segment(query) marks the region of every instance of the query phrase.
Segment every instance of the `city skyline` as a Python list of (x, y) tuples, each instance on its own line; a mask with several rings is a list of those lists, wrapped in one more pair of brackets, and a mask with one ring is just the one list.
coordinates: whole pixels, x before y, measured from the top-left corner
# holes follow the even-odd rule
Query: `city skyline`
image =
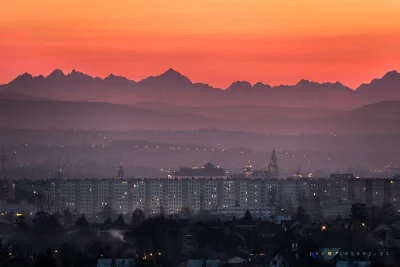
[(0, 267), (39, 267), (134, 267), (356, 267), (392, 267), (400, 265), (400, 0), (369, 1), (353, 0), (154, 0), (150, 1), (128, 0), (109, 1), (3, 0), (0, 11)]

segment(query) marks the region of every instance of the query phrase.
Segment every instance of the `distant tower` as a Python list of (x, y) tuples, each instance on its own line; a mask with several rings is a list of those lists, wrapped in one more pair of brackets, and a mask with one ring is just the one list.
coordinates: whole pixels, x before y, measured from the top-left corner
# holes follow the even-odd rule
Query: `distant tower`
[(251, 177), (253, 173), (253, 169), (250, 161), (250, 159), (247, 164), (245, 169), (244, 174), (246, 178)]
[(5, 153), (5, 148), (3, 144), (2, 149), (2, 151), (0, 155), (1, 167), (1, 175), (5, 176), (5, 164), (7, 161), (7, 155)]
[(271, 159), (268, 168), (269, 174), (271, 179), (272, 178), (279, 178), (278, 174), (278, 170), (277, 155), (274, 149), (273, 148)]
[(301, 168), (299, 165), (294, 175), (293, 176), (293, 177), (298, 178), (302, 178)]
[(117, 178), (124, 178), (125, 177), (123, 168), (122, 163), (120, 163), (118, 171)]
[(63, 173), (62, 168), (60, 165), (57, 171), (56, 178), (57, 179), (62, 179), (63, 177)]

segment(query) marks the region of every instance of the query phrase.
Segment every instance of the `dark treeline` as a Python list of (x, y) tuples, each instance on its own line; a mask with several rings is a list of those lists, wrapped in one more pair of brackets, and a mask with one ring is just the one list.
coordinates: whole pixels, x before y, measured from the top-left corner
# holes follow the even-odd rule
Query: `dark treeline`
[[(301, 206), (293, 213), (291, 226), (277, 223), (274, 215), (265, 221), (253, 216), (247, 211), (242, 217), (223, 220), (204, 213), (196, 216), (186, 209), (179, 214), (166, 216), (162, 213), (156, 216), (146, 217), (144, 212), (137, 208), (130, 216), (117, 215), (108, 207), (99, 216), (104, 219), (103, 223), (91, 223), (82, 215), (73, 214), (67, 210), (62, 214), (51, 214), (39, 211), (33, 218), (26, 218), (20, 214), (16, 217), (11, 216), (9, 221), (15, 225), (10, 238), (1, 241), (0, 266), (67, 267), (87, 267), (96, 266), (97, 259), (133, 259), (139, 266), (160, 266), (164, 267), (175, 266), (189, 258), (213, 259), (226, 256), (233, 256), (244, 251), (255, 255), (262, 254), (272, 250), (282, 251), (288, 261), (293, 261), (299, 267), (335, 266), (331, 264), (323, 264), (312, 260), (309, 254), (318, 248), (311, 238), (316, 235), (326, 239), (330, 235), (342, 235), (353, 242), (354, 250), (359, 246), (369, 243), (374, 244), (380, 237), (371, 243), (368, 239), (376, 227), (383, 223), (389, 223), (395, 219), (393, 207), (388, 204), (381, 207), (369, 207), (361, 203), (354, 203), (349, 213), (350, 223), (346, 226), (348, 219), (339, 217), (331, 221), (313, 220)], [(374, 266), (381, 266), (379, 262), (372, 261)], [(305, 235), (305, 225), (308, 232), (314, 235)], [(293, 251), (294, 243), (298, 249)], [(294, 220), (300, 224), (293, 224)]]

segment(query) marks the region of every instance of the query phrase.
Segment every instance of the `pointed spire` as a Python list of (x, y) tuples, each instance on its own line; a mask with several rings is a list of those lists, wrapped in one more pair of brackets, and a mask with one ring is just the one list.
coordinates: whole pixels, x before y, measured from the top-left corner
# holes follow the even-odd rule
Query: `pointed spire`
[(273, 149), (270, 162), (268, 166), (268, 168), (269, 174), (271, 178), (278, 178), (278, 170), (277, 155), (274, 149)]
[(245, 171), (246, 172), (252, 172), (253, 171), (252, 166), (250, 160), (249, 160), (246, 166)]
[(60, 165), (57, 171), (57, 175), (56, 178), (58, 179), (62, 179), (63, 177), (63, 175), (62, 166)]
[(123, 168), (122, 161), (119, 166), (117, 177), (119, 178), (123, 178), (125, 177)]
[(277, 155), (274, 149), (273, 149), (271, 157), (271, 164), (273, 165), (277, 165)]

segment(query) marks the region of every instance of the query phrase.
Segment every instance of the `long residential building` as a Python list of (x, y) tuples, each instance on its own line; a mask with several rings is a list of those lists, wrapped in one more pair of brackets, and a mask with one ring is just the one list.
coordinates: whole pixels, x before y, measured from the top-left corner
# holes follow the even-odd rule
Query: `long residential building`
[[(36, 201), (38, 210), (48, 210), (52, 212), (62, 212), (67, 209), (89, 216), (100, 214), (107, 205), (119, 214), (129, 214), (138, 208), (143, 210), (148, 214), (157, 214), (161, 212), (168, 214), (180, 213), (183, 209), (188, 209), (194, 213), (207, 212), (214, 214), (235, 214), (245, 208), (265, 216), (274, 212), (292, 213), (300, 206), (306, 207), (310, 212), (321, 210), (322, 215), (331, 216), (340, 215), (348, 212), (348, 206), (355, 202), (361, 202), (370, 205), (380, 206), (386, 203), (391, 203), (400, 211), (400, 179), (360, 179), (352, 177), (333, 176), (329, 179), (303, 178), (273, 179), (251, 178), (207, 178), (143, 179), (118, 178), (106, 179), (58, 179), (34, 181), (28, 180), (16, 181), (11, 187), (21, 188), (26, 191), (33, 190), (32, 195), (40, 195), (40, 201)], [(34, 213), (34, 207), (22, 201), (19, 207), (18, 200), (0, 199), (0, 212), (12, 211)], [(10, 191), (9, 196), (15, 195)], [(34, 186), (37, 182), (41, 186)]]

